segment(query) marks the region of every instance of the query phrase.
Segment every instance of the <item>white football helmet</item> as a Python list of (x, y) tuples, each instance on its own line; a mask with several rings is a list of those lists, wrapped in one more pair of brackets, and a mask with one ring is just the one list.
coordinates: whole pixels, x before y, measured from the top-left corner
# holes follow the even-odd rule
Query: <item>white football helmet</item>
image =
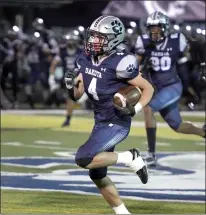
[[(146, 22), (147, 32), (150, 38), (153, 42), (161, 42), (169, 33), (169, 18), (164, 14), (158, 11), (155, 12), (149, 15)], [(158, 27), (160, 29), (154, 29), (154, 27)]]
[(103, 15), (96, 19), (88, 29), (87, 28), (85, 39), (85, 49), (87, 54), (91, 56), (96, 57), (103, 54), (107, 54), (113, 50), (119, 45), (124, 42), (125, 31), (125, 27), (120, 19), (114, 16)]

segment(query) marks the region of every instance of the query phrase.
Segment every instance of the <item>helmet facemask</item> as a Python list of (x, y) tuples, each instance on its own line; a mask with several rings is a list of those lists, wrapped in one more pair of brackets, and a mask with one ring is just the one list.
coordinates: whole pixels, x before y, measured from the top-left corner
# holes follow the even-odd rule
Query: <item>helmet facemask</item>
[(148, 35), (152, 41), (152, 42), (157, 43), (161, 43), (167, 36), (169, 32), (169, 19), (167, 16), (160, 12), (157, 11), (149, 15), (146, 22), (147, 32)]
[(114, 39), (115, 37), (115, 35), (113, 34), (106, 34), (102, 33), (89, 29), (87, 29), (85, 39), (85, 49), (87, 54), (93, 57), (96, 57), (107, 54), (111, 51), (108, 45), (109, 45), (110, 40)]
[(147, 28), (148, 34), (150, 38), (154, 43), (158, 43), (163, 41), (167, 35), (166, 29), (164, 25), (162, 24), (158, 24), (160, 25), (148, 25)]
[(74, 40), (68, 40), (67, 43), (67, 49), (70, 50), (77, 50), (78, 48), (78, 41)]

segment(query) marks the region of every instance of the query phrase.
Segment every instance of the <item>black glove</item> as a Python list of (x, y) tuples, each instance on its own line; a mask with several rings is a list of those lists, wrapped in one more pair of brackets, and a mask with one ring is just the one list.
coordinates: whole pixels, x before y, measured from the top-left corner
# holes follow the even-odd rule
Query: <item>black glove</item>
[(126, 107), (128, 110), (128, 114), (132, 117), (136, 114), (135, 110), (133, 106), (127, 102), (126, 103)]
[(129, 115), (132, 117), (136, 114), (135, 111), (134, 107), (126, 101), (126, 107), (121, 107), (115, 104), (114, 105), (116, 109), (120, 111), (124, 114)]
[(65, 73), (64, 78), (65, 84), (67, 88), (68, 89), (72, 89), (75, 85), (75, 78), (77, 75), (79, 71), (78, 68), (75, 68), (73, 71), (69, 70)]

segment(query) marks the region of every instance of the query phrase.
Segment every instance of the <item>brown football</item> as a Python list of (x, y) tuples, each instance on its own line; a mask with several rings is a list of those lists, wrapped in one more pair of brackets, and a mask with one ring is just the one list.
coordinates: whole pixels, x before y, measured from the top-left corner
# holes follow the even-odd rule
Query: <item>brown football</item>
[(114, 105), (117, 109), (123, 110), (126, 106), (126, 101), (133, 106), (136, 105), (139, 100), (141, 96), (141, 90), (137, 87), (131, 86), (133, 85), (131, 85), (124, 87), (120, 88), (118, 92), (114, 95), (113, 101)]

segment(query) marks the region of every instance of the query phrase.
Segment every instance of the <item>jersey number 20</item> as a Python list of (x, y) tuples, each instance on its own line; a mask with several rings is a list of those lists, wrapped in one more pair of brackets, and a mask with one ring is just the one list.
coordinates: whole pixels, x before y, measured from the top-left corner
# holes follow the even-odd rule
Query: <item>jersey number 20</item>
[(158, 71), (160, 70), (165, 71), (169, 70), (171, 66), (171, 58), (167, 56), (164, 56), (160, 58), (158, 57), (153, 56), (152, 58), (151, 56), (152, 66), (153, 70)]
[(92, 78), (92, 79), (88, 88), (88, 92), (92, 95), (95, 100), (99, 100), (96, 90), (97, 80), (97, 78)]

